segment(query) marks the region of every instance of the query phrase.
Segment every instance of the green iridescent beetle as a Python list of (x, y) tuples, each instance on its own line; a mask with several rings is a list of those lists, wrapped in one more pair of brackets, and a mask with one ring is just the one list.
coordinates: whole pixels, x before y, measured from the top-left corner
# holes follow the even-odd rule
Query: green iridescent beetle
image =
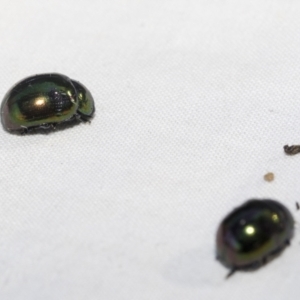
[(25, 133), (30, 130), (35, 129), (44, 129), (55, 128), (55, 125), (76, 120), (81, 121), (88, 121), (92, 118), (95, 111), (95, 107), (93, 98), (90, 92), (85, 86), (78, 82), (71, 79), (64, 75), (55, 73), (45, 74), (36, 75), (26, 78), (19, 82), (9, 90), (2, 101), (1, 110), (1, 118), (3, 127), (10, 132), (16, 132)]
[(217, 249), (217, 258), (223, 265), (231, 270), (227, 277), (231, 275), (236, 271), (245, 271), (257, 269), (279, 255), (289, 244), (293, 236), (294, 228), (294, 221), (292, 216), (288, 209), (280, 203), (276, 201), (268, 199), (252, 199), (233, 210), (221, 223), (218, 229), (216, 241)]

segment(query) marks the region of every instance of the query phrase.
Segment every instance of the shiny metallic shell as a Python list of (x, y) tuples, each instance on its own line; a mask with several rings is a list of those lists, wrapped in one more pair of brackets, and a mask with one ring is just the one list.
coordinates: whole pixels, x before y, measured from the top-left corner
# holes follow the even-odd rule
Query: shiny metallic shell
[(294, 221), (292, 216), (288, 209), (280, 203), (276, 201), (267, 199), (260, 200), (256, 199), (252, 199), (232, 211), (221, 223), (218, 229), (216, 243), (217, 247), (217, 259), (225, 266), (233, 271), (240, 270), (253, 270), (259, 268), (282, 252), (289, 243), (293, 236), (294, 226)]
[(19, 82), (9, 90), (2, 101), (1, 110), (1, 120), (4, 128), (8, 131), (18, 131), (23, 132), (35, 128), (48, 128), (57, 124), (77, 119), (83, 121), (89, 120), (92, 116), (95, 110), (93, 97), (89, 91), (80, 83), (72, 80), (65, 75), (53, 73), (54, 74), (45, 74), (37, 75), (26, 78)]

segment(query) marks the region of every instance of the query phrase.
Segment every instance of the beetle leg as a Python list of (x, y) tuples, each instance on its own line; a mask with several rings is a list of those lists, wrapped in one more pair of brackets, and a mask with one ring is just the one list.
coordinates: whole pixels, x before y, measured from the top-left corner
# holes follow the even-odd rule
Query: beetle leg
[(28, 129), (27, 127), (23, 126), (21, 126), (20, 134), (23, 135), (27, 134), (29, 130)]
[(267, 263), (268, 259), (267, 257), (263, 257), (262, 260), (262, 265), (265, 265)]
[(236, 271), (237, 269), (236, 268), (232, 268), (226, 276), (226, 280), (227, 279), (233, 275)]
[(80, 114), (76, 114), (75, 116), (76, 120), (81, 121), (79, 122), (91, 123), (90, 118), (91, 120), (91, 117), (82, 115)]

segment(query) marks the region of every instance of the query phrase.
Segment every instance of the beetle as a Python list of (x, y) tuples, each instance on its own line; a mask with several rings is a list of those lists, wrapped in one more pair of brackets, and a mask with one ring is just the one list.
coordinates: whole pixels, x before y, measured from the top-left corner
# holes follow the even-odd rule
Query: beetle
[(226, 216), (219, 226), (216, 239), (217, 258), (223, 265), (231, 270), (227, 276), (231, 276), (236, 271), (247, 271), (256, 270), (280, 254), (290, 242), (293, 236), (294, 228), (294, 220), (288, 209), (283, 205), (275, 200), (267, 199), (250, 199), (242, 205), (238, 207)]
[(4, 129), (10, 132), (14, 132), (25, 133), (34, 129), (45, 129), (54, 128), (58, 124), (69, 122), (76, 120), (81, 121), (88, 121), (92, 118), (95, 111), (94, 100), (89, 90), (82, 84), (64, 75), (56, 73), (50, 73), (48, 74), (41, 74), (28, 77), (20, 81), (11, 88), (5, 95), (1, 105), (1, 118)]

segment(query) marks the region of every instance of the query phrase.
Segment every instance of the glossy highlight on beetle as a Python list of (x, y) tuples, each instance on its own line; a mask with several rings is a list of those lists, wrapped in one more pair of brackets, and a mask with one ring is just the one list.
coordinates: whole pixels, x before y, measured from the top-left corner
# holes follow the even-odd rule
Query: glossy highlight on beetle
[(76, 120), (81, 121), (88, 121), (92, 118), (95, 111), (94, 101), (90, 92), (85, 86), (78, 82), (71, 79), (64, 75), (56, 73), (50, 73), (31, 76), (19, 82), (9, 90), (2, 101), (1, 110), (1, 119), (3, 127), (10, 132), (19, 132), (24, 133), (33, 129), (42, 129), (55, 128), (55, 125)]
[(293, 236), (294, 226), (294, 221), (292, 216), (288, 209), (283, 205), (276, 201), (268, 199), (252, 199), (233, 210), (221, 223), (218, 229), (216, 242), (217, 248), (217, 258), (223, 265), (231, 270), (228, 276), (239, 270), (245, 271), (257, 269), (280, 254), (290, 242)]

